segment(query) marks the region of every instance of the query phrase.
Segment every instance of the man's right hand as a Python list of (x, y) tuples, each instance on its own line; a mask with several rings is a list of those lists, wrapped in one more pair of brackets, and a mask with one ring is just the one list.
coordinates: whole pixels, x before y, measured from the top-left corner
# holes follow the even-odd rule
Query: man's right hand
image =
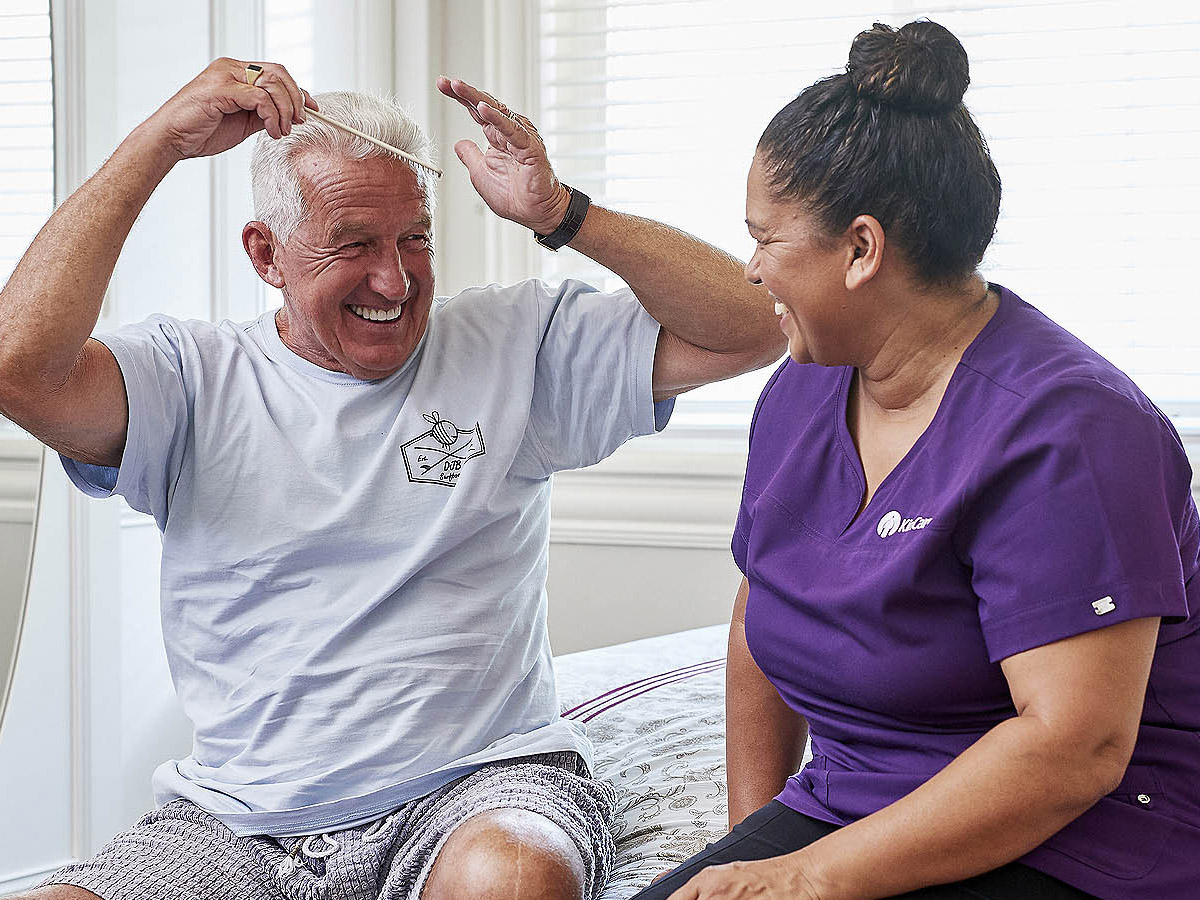
[(215, 155), (236, 146), (252, 134), (265, 129), (273, 139), (289, 133), (293, 125), (302, 123), (306, 120), (305, 108), (318, 109), (317, 103), (301, 89), (284, 66), (274, 63), (261, 63), (262, 71), (252, 86), (247, 79), (246, 62), (220, 57), (172, 97), (146, 121), (144, 127), (167, 146), (178, 159)]
[(283, 66), (267, 62), (254, 85), (248, 84), (245, 62), (224, 58), (213, 62), (132, 133), (98, 172), (60, 205), (34, 240), (0, 292), (0, 412), (51, 447), (81, 462), (113, 466), (120, 464), (128, 430), (127, 394), (121, 371), (111, 352), (101, 343), (88, 339), (99, 315), (104, 293), (129, 230), (159, 182), (180, 159), (217, 154), (234, 146), (261, 129), (277, 139), (305, 120), (305, 105), (316, 110), (316, 104), (302, 92)]

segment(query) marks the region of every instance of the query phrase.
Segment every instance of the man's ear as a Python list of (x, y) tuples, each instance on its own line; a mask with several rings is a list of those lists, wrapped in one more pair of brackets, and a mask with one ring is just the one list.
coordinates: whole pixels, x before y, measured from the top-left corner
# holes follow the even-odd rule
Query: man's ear
[(281, 290), (284, 286), (284, 280), (275, 260), (276, 247), (274, 237), (269, 227), (259, 221), (251, 221), (245, 225), (242, 234), (243, 246), (257, 273), (268, 284)]
[(850, 242), (850, 258), (846, 273), (846, 289), (851, 290), (864, 286), (877, 274), (882, 265), (885, 242), (884, 230), (876, 218), (869, 215), (860, 215), (851, 222), (846, 233)]

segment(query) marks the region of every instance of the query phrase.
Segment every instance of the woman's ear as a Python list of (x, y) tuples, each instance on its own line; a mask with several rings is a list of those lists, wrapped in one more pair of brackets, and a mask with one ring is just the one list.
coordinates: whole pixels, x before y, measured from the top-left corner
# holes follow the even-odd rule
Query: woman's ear
[(243, 246), (257, 273), (268, 284), (281, 290), (284, 286), (284, 280), (275, 259), (276, 249), (274, 237), (269, 227), (259, 221), (251, 221), (245, 225), (242, 234)]
[(846, 289), (851, 290), (864, 286), (876, 275), (882, 265), (885, 237), (882, 226), (875, 217), (868, 215), (860, 215), (851, 222), (846, 232), (852, 249), (852, 254), (846, 273)]

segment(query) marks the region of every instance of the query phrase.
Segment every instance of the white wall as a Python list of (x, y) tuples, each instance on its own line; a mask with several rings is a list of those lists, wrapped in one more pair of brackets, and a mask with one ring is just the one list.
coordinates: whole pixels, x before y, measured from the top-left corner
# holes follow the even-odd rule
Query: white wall
[[(47, 470), (26, 633), (7, 725), (0, 737), (0, 894), (27, 886), (68, 859), (86, 857), (150, 806), (150, 773), (162, 760), (190, 752), (190, 730), (169, 683), (157, 616), (159, 539), (152, 522), (113, 501), (88, 501), (69, 488), (55, 460)], [(603, 466), (555, 479), (550, 581), (552, 641), (558, 653), (727, 619), (738, 577), (727, 552), (741, 474), (741, 441), (680, 456), (665, 436), (632, 444)], [(488, 280), (510, 280), (534, 272), (535, 246), (523, 229), (496, 221), (478, 200), (451, 148), (455, 139), (479, 136), (464, 112), (435, 93), (432, 77), (443, 72), (476, 80), (521, 109), (531, 106), (530, 20), (521, 0), (357, 0), (340, 5), (346, 30), (324, 35), (336, 47), (321, 58), (343, 67), (322, 73), (351, 87), (394, 89), (441, 139), (444, 168), (438, 227), (438, 279), (442, 294)], [(142, 0), (55, 0), (60, 130), (60, 185), (66, 193), (99, 166), (124, 135), (217, 54), (260, 59), (261, 18), (254, 2), (166, 3)], [(242, 255), (237, 234), (248, 215), (244, 148), (216, 159), (181, 163), (155, 194), (130, 236), (106, 301), (101, 330), (160, 311), (178, 316), (250, 318), (264, 298)]]

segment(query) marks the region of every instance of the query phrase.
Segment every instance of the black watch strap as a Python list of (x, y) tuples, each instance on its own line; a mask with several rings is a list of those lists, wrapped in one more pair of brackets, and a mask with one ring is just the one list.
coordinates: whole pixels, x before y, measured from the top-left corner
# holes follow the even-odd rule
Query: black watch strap
[(580, 190), (566, 186), (570, 196), (569, 206), (561, 222), (555, 230), (548, 234), (535, 233), (535, 239), (542, 246), (550, 250), (555, 251), (567, 244), (575, 237), (583, 223), (585, 217), (590, 206), (590, 198)]

